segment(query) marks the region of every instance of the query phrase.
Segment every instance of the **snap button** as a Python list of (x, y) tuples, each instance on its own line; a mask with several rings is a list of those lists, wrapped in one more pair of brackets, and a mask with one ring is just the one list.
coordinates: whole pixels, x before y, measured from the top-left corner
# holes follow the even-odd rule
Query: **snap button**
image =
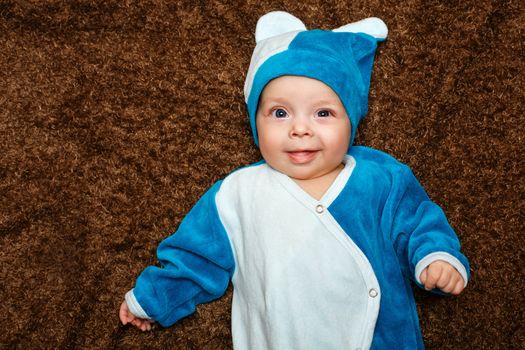
[(369, 296), (373, 298), (377, 297), (378, 293), (376, 289), (373, 288), (369, 290)]
[(323, 205), (319, 204), (318, 206), (317, 204), (315, 211), (316, 209), (316, 212), (320, 214), (324, 212), (324, 208)]

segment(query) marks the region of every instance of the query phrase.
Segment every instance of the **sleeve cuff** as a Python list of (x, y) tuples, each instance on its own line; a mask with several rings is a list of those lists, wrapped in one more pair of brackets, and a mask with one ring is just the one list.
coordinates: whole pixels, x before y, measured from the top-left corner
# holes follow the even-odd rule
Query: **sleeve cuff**
[(428, 267), (432, 262), (439, 260), (447, 262), (451, 265), (459, 272), (462, 277), (464, 281), (464, 287), (466, 287), (468, 282), (468, 275), (465, 267), (457, 258), (450, 254), (445, 252), (435, 252), (426, 256), (417, 263), (415, 270), (415, 278), (418, 284), (422, 284), (420, 278), (420, 276), (424, 269)]
[(153, 319), (147, 315), (147, 314), (140, 305), (134, 295), (133, 290), (131, 290), (127, 292), (125, 296), (125, 300), (128, 306), (129, 311), (134, 315), (139, 318), (144, 319)]

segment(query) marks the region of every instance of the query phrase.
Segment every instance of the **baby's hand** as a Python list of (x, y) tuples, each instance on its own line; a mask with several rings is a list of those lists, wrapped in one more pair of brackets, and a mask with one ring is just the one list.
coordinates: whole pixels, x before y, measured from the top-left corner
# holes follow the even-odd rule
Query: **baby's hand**
[(430, 264), (420, 275), (420, 279), (426, 290), (430, 290), (437, 288), (446, 293), (449, 293), (455, 295), (459, 295), (464, 288), (464, 281), (460, 273), (450, 264), (444, 261), (437, 260)]
[(137, 318), (135, 315), (130, 312), (126, 300), (121, 304), (119, 315), (121, 322), (125, 325), (129, 323), (136, 327), (142, 331), (150, 331), (154, 322), (152, 320), (144, 319)]

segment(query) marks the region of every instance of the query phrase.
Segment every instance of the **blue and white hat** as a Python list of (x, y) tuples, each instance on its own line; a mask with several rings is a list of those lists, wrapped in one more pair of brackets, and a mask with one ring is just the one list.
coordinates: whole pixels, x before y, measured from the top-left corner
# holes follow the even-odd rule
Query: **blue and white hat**
[(372, 17), (331, 30), (307, 30), (303, 22), (289, 13), (278, 11), (265, 14), (259, 19), (256, 28), (256, 46), (252, 56), (244, 87), (244, 93), (255, 143), (258, 145), (258, 139), (255, 119), (260, 96), (264, 88), (272, 79), (285, 75), (304, 76), (322, 81), (335, 91), (344, 105), (352, 125), (350, 147), (353, 143), (358, 124), (368, 111), (368, 97), (373, 60), (378, 42), (386, 39), (388, 32), (386, 25), (381, 19)]

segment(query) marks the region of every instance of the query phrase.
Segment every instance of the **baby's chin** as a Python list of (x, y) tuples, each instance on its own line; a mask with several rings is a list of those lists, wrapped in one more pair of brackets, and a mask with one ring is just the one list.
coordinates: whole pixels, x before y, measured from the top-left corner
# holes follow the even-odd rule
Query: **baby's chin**
[(311, 169), (307, 166), (296, 166), (289, 168), (284, 168), (279, 169), (279, 167), (274, 167), (274, 169), (286, 175), (294, 180), (301, 181), (306, 181), (319, 179), (343, 168), (345, 166), (342, 164), (333, 169)]

